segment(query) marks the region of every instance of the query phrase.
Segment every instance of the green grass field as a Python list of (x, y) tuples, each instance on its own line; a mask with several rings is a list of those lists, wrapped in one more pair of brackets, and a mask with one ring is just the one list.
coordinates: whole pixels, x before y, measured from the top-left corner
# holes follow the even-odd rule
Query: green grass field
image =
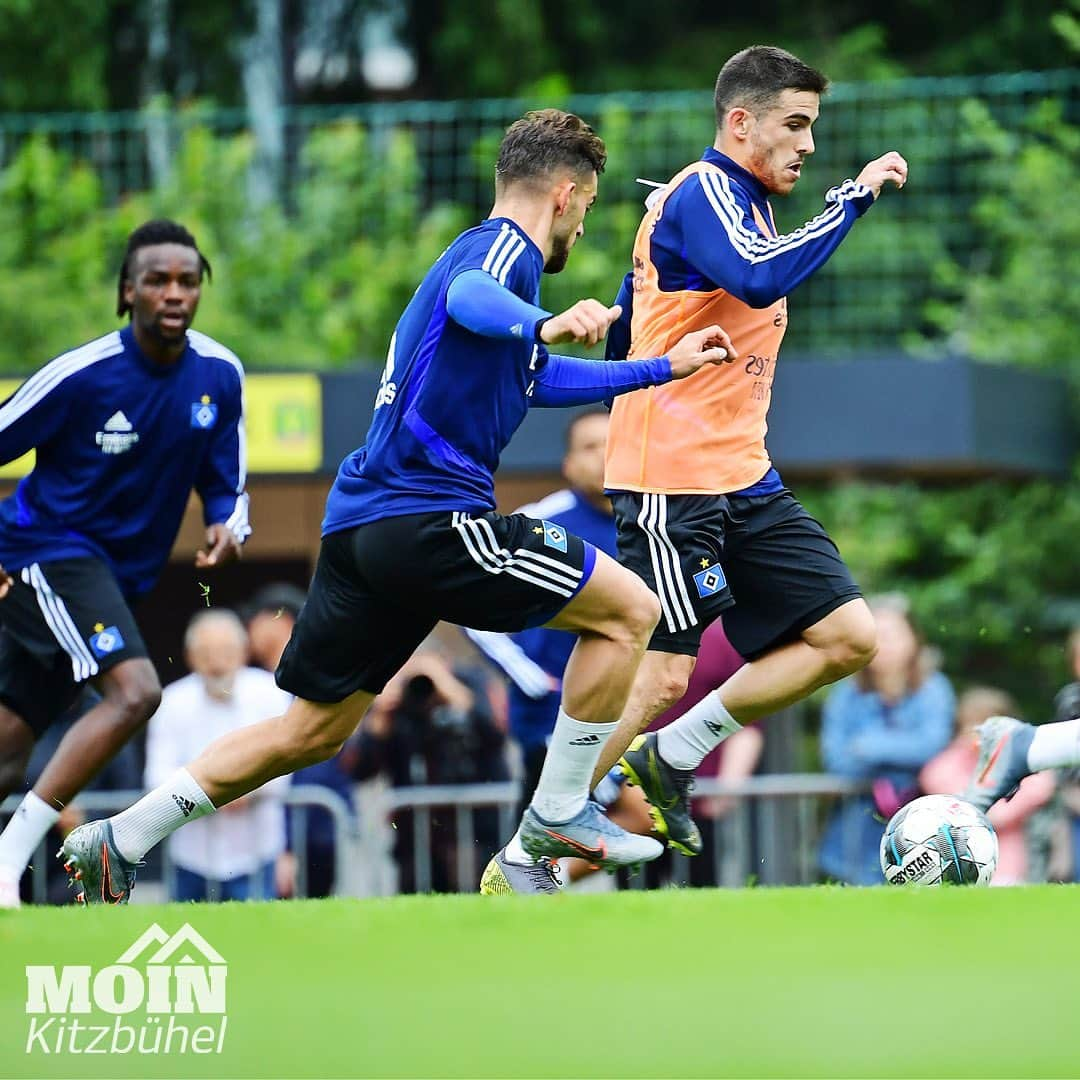
[[(280, 904), (28, 910), (0, 914), (0, 1076), (306, 1077), (385, 1076), (629, 1077), (722, 1076), (1080, 1076), (1080, 891), (1065, 886), (1008, 890), (768, 889), (572, 895), (551, 899), (455, 897)], [(171, 934), (188, 921), (227, 961), (227, 1032), (221, 1056), (27, 1054), (26, 964), (111, 964), (155, 920)]]

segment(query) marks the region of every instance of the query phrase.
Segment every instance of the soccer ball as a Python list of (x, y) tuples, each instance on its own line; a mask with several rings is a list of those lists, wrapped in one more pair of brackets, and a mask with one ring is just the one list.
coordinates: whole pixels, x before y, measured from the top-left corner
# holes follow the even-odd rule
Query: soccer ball
[(996, 867), (998, 858), (998, 840), (994, 829), (982, 812), (965, 800), (945, 795), (928, 795), (916, 799), (901, 808), (888, 823), (880, 844), (880, 862), (883, 874), (890, 884), (944, 885), (988, 885)]

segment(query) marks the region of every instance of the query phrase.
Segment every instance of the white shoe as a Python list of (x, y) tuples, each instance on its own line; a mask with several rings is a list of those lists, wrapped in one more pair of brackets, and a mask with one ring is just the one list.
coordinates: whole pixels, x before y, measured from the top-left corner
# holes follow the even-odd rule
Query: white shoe
[(13, 869), (6, 866), (0, 866), (0, 909), (17, 909), (21, 907), (21, 900), (19, 888), (21, 874), (16, 874)]

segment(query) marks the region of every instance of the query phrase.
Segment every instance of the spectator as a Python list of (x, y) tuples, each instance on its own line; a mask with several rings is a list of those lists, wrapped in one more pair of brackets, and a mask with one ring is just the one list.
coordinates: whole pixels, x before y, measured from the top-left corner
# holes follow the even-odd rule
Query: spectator
[[(991, 687), (974, 687), (961, 694), (956, 711), (956, 735), (951, 744), (924, 766), (919, 775), (920, 786), (926, 794), (952, 794), (964, 790), (975, 768), (979, 753), (974, 732), (979, 723), (995, 715), (1017, 716), (1017, 706), (1007, 693)], [(1020, 884), (1026, 882), (1028, 861), (1025, 836), (1025, 823), (1033, 813), (1048, 802), (1054, 794), (1055, 782), (1053, 772), (1041, 772), (1025, 778), (1016, 794), (1010, 800), (1001, 800), (991, 807), (987, 816), (997, 832), (999, 844), (999, 859), (992, 885)]]
[[(161, 703), (148, 728), (145, 783), (148, 788), (156, 787), (219, 736), (270, 716), (284, 713), (290, 701), (267, 672), (244, 666), (248, 643), (242, 622), (231, 610), (213, 609), (194, 616), (185, 633), (185, 656), (192, 673), (165, 688)], [(273, 898), (274, 866), (285, 847), (285, 824), (281, 794), (288, 785), (288, 777), (282, 777), (225, 806), (219, 813), (195, 821), (169, 838), (169, 851), (173, 866), (169, 893), (174, 900), (252, 900)]]
[[(484, 673), (477, 669), (453, 668), (439, 652), (426, 644), (406, 663), (371, 706), (358, 735), (345, 750), (352, 760), (352, 775), (359, 781), (384, 773), (394, 787), (448, 784), (469, 784), (508, 780), (510, 776), (505, 754), (506, 738), (493, 716)], [(457, 835), (453, 812), (437, 806), (431, 810), (431, 889), (436, 892), (473, 891), (476, 881), (458, 881), (455, 867)], [(394, 857), (399, 869), (399, 892), (416, 893), (419, 885), (414, 868), (414, 833), (412, 812), (396, 814)], [(496, 847), (500, 838), (497, 811), (485, 808), (474, 812), (474, 839), (479, 852)]]
[(877, 626), (878, 652), (867, 668), (835, 687), (824, 706), (821, 741), (825, 770), (841, 776), (872, 782), (872, 794), (847, 798), (834, 811), (826, 827), (818, 862), (827, 876), (854, 885), (880, 884), (879, 845), (885, 821), (917, 793), (918, 770), (947, 744), (951, 732), (956, 698), (947, 677), (933, 669), (932, 654), (924, 645), (902, 597), (888, 595), (870, 602)]
[[(285, 856), (277, 861), (275, 886), (278, 897), (292, 897), (300, 890), (306, 897), (325, 897), (339, 890), (343, 884), (336, 880), (336, 834), (332, 814), (321, 807), (302, 808), (291, 805), (287, 811), (287, 847)], [(305, 599), (304, 591), (288, 583), (276, 583), (258, 590), (244, 610), (249, 640), (250, 663), (269, 672), (275, 671)], [(328, 789), (342, 798), (355, 816), (353, 785), (346, 760), (346, 749), (333, 757), (293, 773), (292, 782), (295, 787), (314, 785)], [(303, 875), (299, 874), (296, 853), (301, 846), (304, 853)], [(303, 828), (303, 846), (297, 843)]]

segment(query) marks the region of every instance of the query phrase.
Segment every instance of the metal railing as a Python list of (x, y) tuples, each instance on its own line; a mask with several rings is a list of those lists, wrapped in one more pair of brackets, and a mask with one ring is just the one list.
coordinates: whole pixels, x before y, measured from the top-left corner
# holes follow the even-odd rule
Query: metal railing
[[(307, 813), (314, 808), (326, 810), (332, 817), (335, 839), (335, 880), (339, 890), (344, 879), (344, 869), (355, 831), (355, 819), (348, 805), (340, 795), (325, 787), (304, 784), (292, 786), (280, 796), (282, 802), (297, 809), (297, 818), (293, 832), (294, 842), (292, 850), (297, 860), (296, 896), (305, 897), (307, 888), (306, 865)], [(140, 789), (83, 792), (73, 801), (72, 806), (91, 815), (114, 813), (136, 802), (145, 793)], [(49, 849), (48, 841), (42, 841), (31, 862), (33, 902), (46, 903), (48, 887), (48, 871), (55, 852)], [(169, 882), (170, 863), (167, 843), (161, 846), (161, 883)], [(0, 804), (0, 815), (10, 815), (18, 806), (23, 796), (10, 796)], [(144, 874), (140, 870), (140, 880), (144, 880)]]
[[(704, 866), (706, 882), (731, 888), (749, 884), (808, 884), (818, 880), (817, 853), (826, 801), (861, 795), (869, 790), (864, 782), (823, 774), (758, 775), (737, 783), (704, 777), (695, 782), (695, 801), (727, 796), (736, 800), (731, 812), (718, 819), (697, 816), (708, 840), (704, 856), (694, 860), (672, 853), (667, 873), (671, 885), (691, 884), (699, 866)], [(399, 869), (410, 872), (415, 892), (429, 892), (434, 882), (433, 820), (440, 810), (445, 814), (443, 843), (452, 856), (457, 891), (473, 891), (491, 851), (477, 843), (474, 812), (493, 809), (498, 815), (499, 844), (513, 835), (521, 786), (513, 783), (390, 788), (377, 801), (378, 812), (394, 819), (396, 831), (410, 830), (403, 852), (411, 865)], [(856, 859), (858, 838), (848, 829), (841, 837), (846, 860)], [(646, 887), (647, 876), (631, 876), (626, 884), (632, 888)]]
[[(306, 784), (289, 789), (283, 800), (300, 811), (292, 847), (298, 863), (297, 897), (306, 896), (306, 814), (315, 807), (327, 810), (334, 821), (336, 894), (395, 895), (394, 875), (378, 872), (388, 857), (388, 838), (396, 841), (397, 876), (410, 892), (475, 891), (483, 867), (495, 849), (513, 835), (521, 791), (519, 782), (383, 788), (366, 801), (366, 814), (386, 825), (385, 830), (360, 829), (346, 802), (332, 790)], [(824, 774), (769, 774), (734, 782), (700, 777), (695, 785), (696, 817), (706, 839), (706, 849), (697, 860), (670, 853), (643, 874), (618, 879), (619, 887), (637, 888), (704, 884), (726, 887), (809, 884), (821, 879), (817, 861), (822, 830), (830, 803), (867, 794), (867, 783)], [(114, 811), (135, 802), (142, 791), (84, 792), (73, 805), (91, 814)], [(47, 889), (47, 870), (52, 853), (43, 842), (32, 863), (34, 900), (43, 903)], [(843, 857), (850, 865), (858, 860), (860, 838), (845, 823), (840, 842)], [(730, 797), (734, 803), (721, 817), (711, 815), (707, 800)], [(169, 880), (168, 847), (161, 845), (160, 881)], [(0, 805), (0, 813), (12, 813), (21, 798), (13, 796)], [(480, 829), (477, 814), (489, 813)], [(347, 874), (350, 860), (359, 873)]]

